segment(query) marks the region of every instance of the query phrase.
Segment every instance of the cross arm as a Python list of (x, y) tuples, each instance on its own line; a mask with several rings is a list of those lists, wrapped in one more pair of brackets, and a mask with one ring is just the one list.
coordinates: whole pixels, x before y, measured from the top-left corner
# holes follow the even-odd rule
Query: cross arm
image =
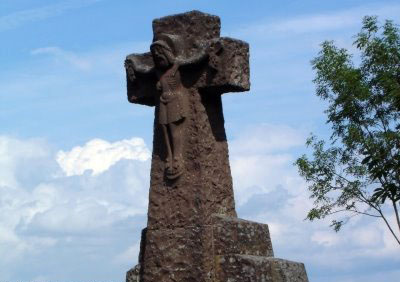
[(127, 82), (127, 91), (128, 101), (132, 103), (145, 105), (150, 106), (155, 106), (156, 102), (155, 100), (157, 92), (156, 87), (157, 79), (155, 71), (154, 62), (151, 53), (147, 52), (142, 54), (132, 54), (127, 56), (125, 61), (125, 65)]
[(249, 44), (243, 41), (226, 37), (221, 37), (210, 40), (208, 50), (208, 63), (202, 74), (197, 81), (196, 87), (204, 89), (209, 89), (220, 94), (231, 92), (239, 92), (248, 91), (250, 88), (249, 57)]

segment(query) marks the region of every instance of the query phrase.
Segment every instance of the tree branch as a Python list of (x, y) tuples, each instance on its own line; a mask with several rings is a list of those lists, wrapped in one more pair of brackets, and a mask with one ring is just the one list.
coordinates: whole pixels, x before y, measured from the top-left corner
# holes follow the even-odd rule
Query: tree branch
[(337, 210), (329, 213), (328, 215), (330, 215), (341, 212), (352, 212), (356, 214), (360, 214), (369, 216), (377, 218), (378, 218), (382, 217), (379, 215), (375, 215), (364, 212), (361, 212), (355, 209), (340, 209), (342, 210)]
[(379, 210), (378, 211), (380, 214), (386, 225), (396, 240), (399, 245), (400, 245), (400, 241), (399, 239), (391, 227), (386, 218), (382, 212), (383, 211)]
[(395, 211), (396, 221), (397, 219), (397, 224), (399, 228), (400, 231), (400, 222), (399, 213), (397, 208), (396, 203), (393, 199), (392, 201), (393, 207)]

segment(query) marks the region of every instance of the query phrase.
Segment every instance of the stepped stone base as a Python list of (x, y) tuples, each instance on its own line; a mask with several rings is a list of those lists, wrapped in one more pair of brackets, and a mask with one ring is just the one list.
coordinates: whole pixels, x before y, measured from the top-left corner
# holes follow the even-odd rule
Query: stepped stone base
[(308, 282), (306, 271), (303, 263), (295, 262), (269, 257), (242, 255), (229, 255), (225, 256), (216, 256), (216, 273), (215, 282)]
[(127, 272), (126, 282), (246, 282), (308, 282), (307, 275), (303, 264), (274, 258), (272, 245), (267, 225), (221, 215), (213, 215), (211, 225), (166, 229), (145, 229), (142, 233), (141, 251), (139, 257), (139, 264)]

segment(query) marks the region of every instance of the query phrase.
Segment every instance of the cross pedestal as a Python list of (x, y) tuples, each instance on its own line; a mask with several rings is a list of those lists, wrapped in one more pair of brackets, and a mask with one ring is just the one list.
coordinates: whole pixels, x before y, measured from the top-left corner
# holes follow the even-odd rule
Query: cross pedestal
[(127, 273), (127, 281), (153, 282), (270, 281), (308, 281), (303, 264), (273, 258), (271, 242), (267, 225), (238, 219), (236, 215), (221, 98), (223, 93), (248, 91), (250, 87), (249, 78), (249, 45), (242, 41), (220, 36), (220, 17), (194, 11), (153, 20), (154, 39), (149, 53), (128, 55), (126, 61), (128, 100), (133, 103), (155, 107), (154, 133), (147, 229), (143, 229), (138, 265)]

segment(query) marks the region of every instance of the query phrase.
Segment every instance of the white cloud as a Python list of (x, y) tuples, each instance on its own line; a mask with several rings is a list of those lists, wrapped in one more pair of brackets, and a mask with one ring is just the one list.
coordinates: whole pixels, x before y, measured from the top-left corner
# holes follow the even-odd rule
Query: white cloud
[(311, 240), (321, 245), (330, 247), (338, 244), (340, 240), (338, 234), (334, 233), (331, 231), (317, 231), (312, 235)]
[(57, 60), (64, 62), (64, 61), (76, 67), (81, 70), (90, 70), (91, 66), (90, 61), (86, 59), (75, 54), (76, 53), (66, 51), (58, 47), (42, 47), (44, 48), (40, 48), (32, 50), (31, 53), (33, 55), (46, 54), (51, 55)]
[(145, 144), (143, 139), (139, 138), (131, 138), (133, 139), (119, 141), (112, 143), (99, 139), (95, 139), (88, 142), (82, 147), (78, 146), (73, 148), (70, 152), (61, 151), (57, 153), (57, 161), (67, 176), (83, 174), (86, 170), (91, 170), (93, 175), (99, 174), (109, 169), (109, 167), (113, 165), (122, 159), (127, 159), (145, 161), (150, 158), (150, 153)]
[(240, 137), (233, 140), (229, 145), (230, 150), (236, 155), (251, 154), (260, 155), (260, 154), (283, 151), (290, 149), (290, 148), (304, 144), (305, 136), (301, 129), (295, 129), (286, 125), (263, 124), (259, 124), (256, 126), (250, 126), (240, 133)]
[(37, 139), (32, 139), (24, 141), (23, 142), (15, 138), (0, 135), (0, 187), (3, 186), (17, 187), (20, 185), (15, 177), (15, 173), (24, 160), (29, 159), (40, 159), (48, 156), (49, 152), (41, 147), (44, 145), (43, 140)]
[(351, 237), (350, 239), (354, 244), (364, 248), (367, 250), (369, 248), (377, 248), (375, 247), (381, 248), (383, 242), (383, 234), (382, 230), (378, 227), (379, 222), (373, 221), (373, 222), (365, 226), (357, 226), (352, 229), (351, 233)]
[(125, 250), (116, 256), (113, 262), (117, 264), (124, 263), (128, 263), (132, 264), (136, 261), (137, 261), (140, 249), (140, 241), (137, 241), (136, 243), (129, 247)]
[(66, 0), (59, 3), (41, 7), (37, 8), (29, 9), (16, 12), (0, 17), (0, 32), (16, 28), (24, 24), (41, 20), (59, 15), (68, 10), (80, 8), (96, 3), (103, 0)]
[(400, 5), (396, 4), (384, 5), (370, 5), (354, 8), (347, 10), (341, 10), (330, 13), (313, 14), (307, 15), (302, 15), (273, 22), (268, 22), (254, 23), (240, 29), (235, 32), (238, 36), (260, 36), (260, 34), (280, 34), (286, 36), (295, 34), (299, 34), (321, 32), (326, 32), (336, 30), (352, 28), (360, 25), (360, 22), (363, 16), (368, 15), (377, 15), (384, 18), (396, 18), (400, 10)]
[[(297, 146), (304, 144), (305, 138), (303, 132), (299, 129), (295, 129), (285, 125), (260, 124), (260, 125), (247, 128), (241, 132), (239, 136), (230, 142), (229, 148), (231, 156), (230, 158), (235, 191), (236, 201), (239, 205), (243, 204), (254, 195), (260, 193), (266, 193), (275, 189), (286, 182), (291, 181), (297, 175), (292, 165), (294, 160), (292, 155), (288, 154), (287, 151)], [(296, 193), (294, 190), (289, 192)]]
[[(0, 275), (0, 280), (13, 278), (12, 266), (23, 264), (30, 260), (41, 261), (43, 265), (47, 265), (43, 258), (51, 255), (58, 260), (61, 253), (70, 252), (74, 256), (80, 256), (86, 263), (90, 262), (94, 247), (97, 251), (97, 256), (108, 256), (113, 261), (119, 261), (121, 267), (127, 269), (131, 266), (133, 254), (122, 251), (120, 245), (124, 242), (135, 245), (141, 236), (133, 236), (133, 231), (138, 232), (145, 227), (145, 216), (147, 208), (150, 163), (149, 158), (149, 151), (141, 138), (123, 140), (112, 143), (97, 139), (89, 141), (83, 146), (78, 146), (69, 151), (56, 154), (46, 142), (38, 140), (24, 140), (3, 136), (0, 139), (0, 174), (3, 181), (0, 187), (0, 253), (9, 255), (0, 257), (0, 269), (11, 269)], [(78, 166), (78, 170), (70, 169), (66, 164), (65, 173), (56, 161), (56, 155), (63, 156), (61, 163)], [(35, 172), (35, 178), (20, 172), (26, 169)], [(91, 169), (93, 174), (83, 172), (87, 169)], [(65, 259), (70, 260), (69, 256)]]
[(287, 154), (254, 155), (244, 156), (236, 156), (232, 152), (231, 162), (231, 166), (233, 177), (233, 181), (235, 190), (236, 202), (240, 205), (246, 202), (252, 195), (260, 193), (265, 193), (273, 190), (282, 183), (288, 166), (293, 162), (293, 158)]
[[(42, 55), (43, 57), (53, 59), (49, 62), (44, 60), (41, 64), (47, 67), (46, 71), (52, 70), (51, 73), (55, 72), (65, 80), (65, 73), (71, 70), (76, 72), (76, 70), (80, 71), (79, 76), (83, 75), (87, 76), (87, 78), (99, 75), (124, 74), (123, 62), (126, 55), (133, 50), (145, 52), (149, 50), (150, 42), (125, 42), (124, 44), (109, 46), (85, 52), (75, 52), (56, 46), (48, 46), (34, 49), (30, 51), (30, 55), (37, 56)], [(72, 70), (68, 68), (72, 66)]]

